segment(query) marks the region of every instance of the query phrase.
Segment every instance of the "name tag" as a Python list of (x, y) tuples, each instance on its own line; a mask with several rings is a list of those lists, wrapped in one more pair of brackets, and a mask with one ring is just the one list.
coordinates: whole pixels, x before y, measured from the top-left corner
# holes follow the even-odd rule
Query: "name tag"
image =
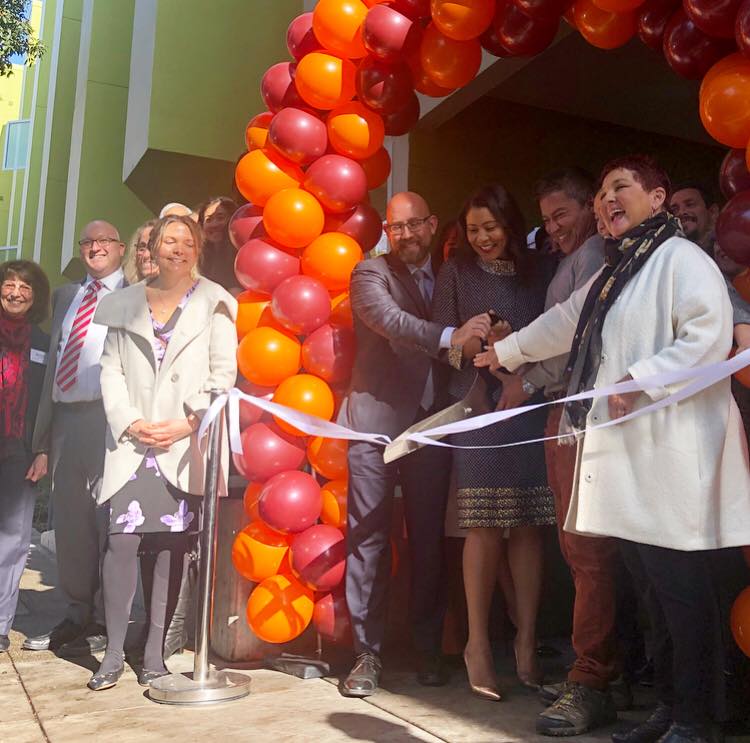
[(37, 349), (30, 349), (30, 359), (31, 363), (44, 364), (48, 363), (47, 362), (48, 353)]

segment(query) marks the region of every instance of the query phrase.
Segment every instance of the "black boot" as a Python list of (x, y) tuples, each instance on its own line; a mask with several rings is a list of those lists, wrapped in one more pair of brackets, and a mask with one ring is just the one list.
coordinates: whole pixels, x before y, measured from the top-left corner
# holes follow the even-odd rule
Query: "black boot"
[(183, 571), (179, 594), (173, 615), (165, 634), (163, 656), (165, 660), (177, 653), (181, 653), (188, 640), (188, 628), (195, 615), (193, 599), (197, 582), (197, 571), (198, 567), (197, 556), (192, 552), (186, 556), (187, 565)]
[(670, 727), (672, 722), (672, 712), (670, 707), (662, 703), (658, 703), (657, 706), (648, 718), (642, 723), (633, 729), (626, 733), (615, 733), (611, 736), (613, 743), (656, 743), (660, 737), (664, 735)]
[(685, 724), (673, 723), (666, 733), (658, 739), (658, 743), (709, 743), (709, 739), (706, 730), (701, 726), (687, 725)]

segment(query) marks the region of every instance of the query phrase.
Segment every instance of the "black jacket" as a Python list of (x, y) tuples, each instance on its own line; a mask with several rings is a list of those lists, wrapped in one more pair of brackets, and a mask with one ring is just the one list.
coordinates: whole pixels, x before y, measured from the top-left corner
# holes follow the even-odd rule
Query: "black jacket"
[(27, 449), (31, 452), (33, 433), (46, 370), (50, 338), (37, 326), (33, 326), (31, 331), (30, 360), (28, 379), (28, 401), (25, 418), (24, 442)]

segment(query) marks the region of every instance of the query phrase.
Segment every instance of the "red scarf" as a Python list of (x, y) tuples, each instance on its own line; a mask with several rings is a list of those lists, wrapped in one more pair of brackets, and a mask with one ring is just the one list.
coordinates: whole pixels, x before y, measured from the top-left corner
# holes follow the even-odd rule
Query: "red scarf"
[(23, 439), (25, 431), (25, 420), (28, 398), (28, 378), (31, 326), (24, 318), (12, 319), (0, 309), (0, 438)]

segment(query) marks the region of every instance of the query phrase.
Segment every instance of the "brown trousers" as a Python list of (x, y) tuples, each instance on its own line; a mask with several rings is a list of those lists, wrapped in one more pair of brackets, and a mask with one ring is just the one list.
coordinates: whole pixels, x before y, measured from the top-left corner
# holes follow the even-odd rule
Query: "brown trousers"
[[(595, 689), (604, 689), (616, 674), (616, 659), (617, 649), (616, 626), (617, 601), (616, 590), (616, 573), (619, 554), (617, 543), (614, 539), (582, 536), (564, 532), (563, 527), (570, 503), (573, 488), (577, 446), (573, 445), (559, 445), (557, 440), (545, 441), (545, 450), (548, 481), (554, 495), (559, 539), (561, 551), (571, 571), (575, 588), (572, 641), (576, 659), (567, 679)], [(558, 404), (551, 409), (546, 426), (546, 436), (552, 436), (558, 433), (563, 406)]]

